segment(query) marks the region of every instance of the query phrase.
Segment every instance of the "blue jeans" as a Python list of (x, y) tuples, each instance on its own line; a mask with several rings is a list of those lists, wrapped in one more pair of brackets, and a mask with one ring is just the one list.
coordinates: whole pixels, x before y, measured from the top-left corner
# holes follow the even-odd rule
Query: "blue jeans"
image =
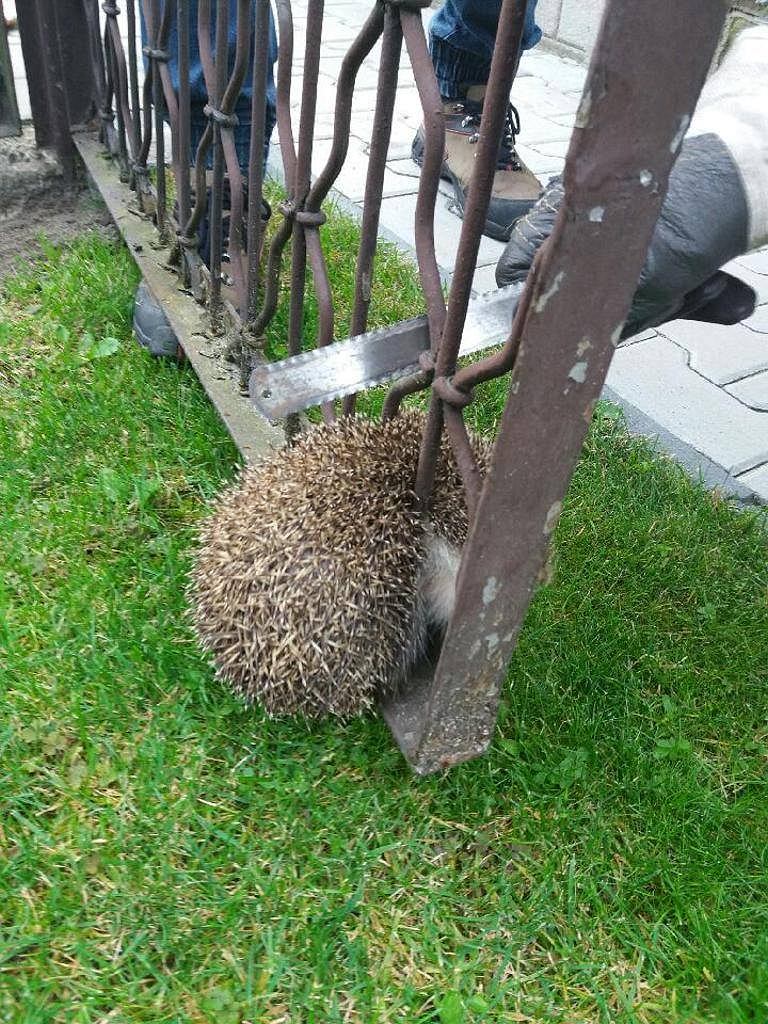
[[(465, 94), (467, 86), (486, 84), (488, 77), (502, 0), (446, 0), (444, 6), (435, 14), (430, 23), (430, 49), (441, 94), (445, 99), (457, 99)], [(528, 0), (522, 42), (522, 50), (530, 49), (538, 43), (542, 34), (535, 22), (536, 0)]]
[[(202, 65), (199, 55), (197, 5), (196, 0), (189, 3), (190, 37), (190, 55), (191, 145), (190, 161), (194, 162), (197, 147), (208, 123), (208, 119), (203, 111), (208, 99)], [(249, 64), (241, 93), (236, 102), (234, 111), (240, 122), (234, 129), (234, 140), (242, 172), (247, 173), (249, 159), (251, 124), (251, 107), (253, 72), (253, 53), (251, 52)], [(267, 86), (267, 97), (265, 121), (265, 142), (264, 161), (266, 162), (271, 135), (276, 121), (276, 95), (273, 71), (273, 66), (277, 58), (277, 41), (272, 12), (270, 7), (268, 51)], [(174, 13), (167, 46), (170, 58), (168, 64), (173, 87), (178, 93), (179, 77), (178, 54), (178, 36), (174, 3)], [(236, 32), (237, 0), (229, 0), (228, 65), (230, 72), (233, 66), (236, 46)], [(215, 45), (216, 4), (214, 2), (212, 12), (211, 43)], [(142, 12), (141, 23), (142, 40), (146, 43), (146, 29)], [(255, 3), (251, 4), (251, 25), (255, 18)], [(211, 167), (212, 155), (209, 151), (207, 165)]]
[[(502, 0), (446, 0), (445, 4), (433, 17), (430, 24), (430, 48), (441, 93), (447, 100), (463, 96), (468, 85), (485, 84), (487, 80)], [(208, 98), (197, 43), (197, 2), (189, 4), (190, 16), (191, 158), (193, 162), (198, 144), (208, 122), (203, 110)], [(233, 131), (241, 169), (247, 171), (250, 144), (253, 59), (252, 53), (243, 88), (234, 108), (240, 122)], [(273, 66), (277, 58), (277, 41), (272, 13), (270, 9), (265, 130), (265, 163), (276, 118), (276, 99)], [(527, 6), (522, 48), (529, 49), (539, 41), (541, 33), (535, 22), (536, 0), (527, 0)], [(178, 35), (174, 12), (168, 43), (170, 76), (176, 91), (179, 83), (178, 50)], [(236, 41), (236, 0), (228, 0), (230, 12), (228, 57), (230, 70), (233, 65)], [(143, 14), (141, 20), (142, 39), (147, 42)], [(212, 37), (215, 32), (215, 3), (212, 21)], [(254, 19), (255, 3), (251, 8)]]

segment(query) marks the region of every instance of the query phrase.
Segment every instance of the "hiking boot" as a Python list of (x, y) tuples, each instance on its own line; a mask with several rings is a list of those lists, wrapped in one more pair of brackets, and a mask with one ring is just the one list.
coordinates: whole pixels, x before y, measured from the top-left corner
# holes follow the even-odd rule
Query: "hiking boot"
[[(515, 151), (515, 142), (520, 129), (519, 114), (510, 102), (500, 145), (495, 176), (483, 234), (501, 241), (508, 241), (515, 222), (529, 211), (542, 193), (542, 185)], [(459, 211), (463, 214), (477, 151), (476, 145), (480, 136), (481, 117), (485, 86), (474, 86), (469, 88), (465, 99), (444, 101), (443, 108), (446, 128), (445, 151), (440, 177), (452, 183)], [(420, 127), (412, 145), (412, 157), (419, 166), (423, 164), (424, 142), (424, 130)]]
[(154, 356), (177, 359), (180, 351), (178, 340), (161, 306), (154, 297), (143, 279), (137, 289), (134, 302), (133, 327), (137, 342)]

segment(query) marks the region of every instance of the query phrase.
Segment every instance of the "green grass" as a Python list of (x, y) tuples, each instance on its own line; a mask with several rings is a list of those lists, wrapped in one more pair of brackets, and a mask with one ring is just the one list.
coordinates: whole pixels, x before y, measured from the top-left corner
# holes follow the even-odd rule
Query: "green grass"
[[(423, 782), (413, 778), (376, 718), (345, 724), (274, 723), (243, 707), (215, 682), (185, 623), (183, 592), (195, 527), (207, 500), (236, 471), (237, 455), (191, 372), (153, 361), (130, 340), (129, 313), (136, 274), (126, 251), (90, 238), (6, 284), (0, 334), (0, 1019), (14, 1024), (343, 1022), (600, 1024), (764, 1024), (768, 1016), (768, 584), (765, 520), (705, 493), (632, 439), (608, 410), (594, 424), (558, 529), (556, 579), (534, 602), (508, 677), (497, 734), (488, 757)], [(402, 316), (419, 306), (412, 274), (389, 254), (376, 315)], [(490, 430), (504, 389), (498, 384), (480, 402), (478, 421)], [(349, 258), (331, 263), (336, 283), (349, 291)], [(333, 224), (331, 244), (347, 252), (350, 226)]]

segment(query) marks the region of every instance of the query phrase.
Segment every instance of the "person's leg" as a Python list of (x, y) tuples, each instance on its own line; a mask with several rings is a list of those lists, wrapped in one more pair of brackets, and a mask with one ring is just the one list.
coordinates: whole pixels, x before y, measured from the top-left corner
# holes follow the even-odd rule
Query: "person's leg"
[[(176, 351), (176, 339), (163, 311), (147, 288), (142, 283), (136, 293), (133, 323), (136, 336), (140, 343), (155, 355), (173, 355)], [(194, 165), (198, 146), (209, 121), (203, 111), (208, 97), (199, 51), (197, 5), (193, 2), (190, 6), (190, 65), (189, 72), (191, 117), (189, 162)], [(243, 89), (234, 108), (240, 123), (233, 129), (239, 166), (247, 179), (250, 149), (252, 84), (254, 56), (252, 52)], [(264, 160), (265, 166), (271, 137), (276, 121), (276, 96), (273, 69), (277, 56), (277, 40), (272, 13), (270, 9), (265, 126)], [(179, 85), (178, 42), (177, 24), (174, 15), (167, 46), (169, 57), (168, 65), (173, 86), (177, 94)], [(237, 0), (229, 0), (230, 10), (228, 48), (228, 67), (233, 67), (236, 44)], [(199, 231), (201, 257), (207, 262), (211, 242), (207, 215)], [(142, 42), (146, 45), (149, 41), (140, 4)], [(212, 13), (212, 46), (215, 40), (216, 6), (214, 2)], [(209, 150), (206, 163), (208, 169), (212, 168), (212, 150)], [(264, 218), (269, 217), (269, 206), (262, 200)], [(228, 187), (225, 181), (225, 209), (228, 204)], [(255, 16), (255, 6), (251, 5), (251, 21)]]
[[(429, 35), (433, 64), (443, 100), (446, 129), (446, 149), (441, 176), (452, 183), (459, 211), (463, 212), (473, 170), (485, 91), (489, 74), (502, 0), (447, 0), (431, 20)], [(515, 107), (510, 104), (504, 133), (501, 144), (484, 233), (503, 241), (508, 240), (515, 222), (529, 211), (542, 192), (541, 184), (520, 158), (515, 148), (516, 137), (520, 129), (519, 116)], [(531, 49), (539, 40), (542, 34), (535, 22), (536, 0), (528, 0), (521, 49)], [(421, 165), (423, 155), (424, 137), (421, 128), (413, 143), (413, 159)]]
[[(487, 84), (502, 0), (446, 0), (445, 4), (432, 18), (429, 29), (430, 50), (441, 93), (444, 99), (464, 98), (468, 87)], [(526, 50), (536, 45), (541, 37), (541, 31), (536, 24), (535, 15), (537, 0), (528, 0), (521, 49)]]
[[(208, 122), (204, 110), (208, 97), (199, 51), (198, 34), (197, 3), (191, 3), (190, 8), (190, 67), (189, 71), (191, 110), (191, 147), (190, 161), (194, 163), (197, 147)], [(235, 106), (235, 112), (239, 120), (234, 132), (239, 161), (243, 173), (247, 174), (250, 145), (252, 88), (254, 55), (252, 51), (243, 87)], [(277, 40), (272, 12), (270, 7), (267, 79), (267, 98), (265, 118), (265, 140), (264, 161), (266, 165), (271, 136), (276, 122), (276, 94), (273, 69), (277, 56)], [(168, 42), (169, 60), (169, 69), (174, 89), (178, 90), (179, 75), (177, 26), (174, 18)], [(237, 0), (229, 0), (228, 65), (231, 71), (234, 61), (236, 41)], [(216, 4), (214, 2), (212, 13), (212, 46), (215, 45)], [(251, 21), (255, 19), (255, 7), (252, 2)], [(210, 152), (207, 167), (211, 166)]]

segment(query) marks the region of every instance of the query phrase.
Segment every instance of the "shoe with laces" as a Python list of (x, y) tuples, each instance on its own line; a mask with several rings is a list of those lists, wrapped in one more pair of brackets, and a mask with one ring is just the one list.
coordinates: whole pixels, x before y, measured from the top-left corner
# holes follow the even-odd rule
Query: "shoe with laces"
[[(515, 107), (509, 103), (484, 230), (484, 234), (501, 241), (507, 241), (517, 220), (529, 211), (542, 193), (541, 183), (520, 158), (515, 148), (515, 141), (520, 129), (519, 115)], [(444, 101), (445, 129), (445, 153), (440, 177), (453, 185), (457, 205), (462, 215), (464, 209), (473, 171), (480, 131), (484, 86), (469, 87), (465, 99)], [(420, 127), (412, 145), (412, 156), (417, 165), (422, 166), (424, 149), (424, 131)]]

